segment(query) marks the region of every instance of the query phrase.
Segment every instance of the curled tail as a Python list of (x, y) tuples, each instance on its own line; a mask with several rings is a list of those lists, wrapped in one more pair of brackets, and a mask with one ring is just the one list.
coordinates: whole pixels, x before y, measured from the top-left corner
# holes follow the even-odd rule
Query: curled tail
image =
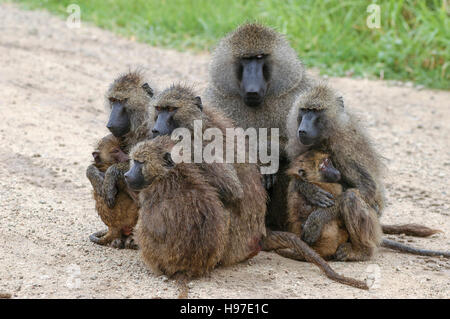
[(440, 251), (424, 249), (412, 247), (395, 241), (384, 238), (382, 241), (382, 245), (380, 246), (403, 252), (417, 255), (430, 256), (443, 256), (449, 259), (450, 255), (450, 251)]
[(412, 224), (389, 225), (380, 225), (382, 226), (382, 230), (384, 234), (404, 234), (409, 236), (422, 237), (427, 237), (439, 232), (443, 232), (441, 230), (433, 229), (430, 228), (422, 225), (412, 223)]

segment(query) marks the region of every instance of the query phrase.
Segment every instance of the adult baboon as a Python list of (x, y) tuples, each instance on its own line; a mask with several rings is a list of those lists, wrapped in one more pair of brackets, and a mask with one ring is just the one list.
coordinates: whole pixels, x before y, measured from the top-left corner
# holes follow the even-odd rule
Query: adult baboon
[[(288, 179), (284, 172), (288, 164), (284, 151), (287, 140), (285, 121), (290, 108), (294, 101), (296, 96), (308, 90), (312, 83), (295, 51), (289, 44), (285, 37), (274, 30), (265, 26), (255, 23), (242, 25), (221, 40), (214, 52), (210, 66), (209, 77), (209, 86), (206, 91), (206, 99), (209, 105), (218, 107), (234, 120), (237, 126), (245, 129), (250, 128), (278, 128), (280, 135), (280, 141), (270, 141), (280, 143), (279, 169), (277, 174), (271, 175), (264, 175), (264, 182), (270, 198), (268, 209), (267, 224), (273, 228), (283, 228), (285, 220), (286, 200), (284, 195), (288, 184)], [(333, 204), (328, 198), (329, 194), (317, 189), (317, 193), (310, 197), (320, 203)]]
[(89, 236), (90, 240), (95, 243), (102, 245), (106, 245), (111, 243), (113, 247), (120, 248), (126, 247), (129, 248), (135, 248), (131, 240), (121, 240), (130, 235), (138, 219), (138, 206), (125, 190), (127, 186), (120, 182), (117, 189), (119, 189), (117, 203), (114, 208), (109, 208), (102, 197), (101, 194), (103, 188), (104, 174), (111, 165), (118, 163), (128, 162), (129, 158), (121, 149), (117, 138), (111, 134), (106, 136), (99, 141), (95, 150), (92, 154), (95, 162), (88, 167), (86, 174), (93, 187), (93, 195), (96, 203), (95, 207), (101, 219), (108, 227), (108, 231), (97, 232)]
[[(379, 154), (375, 150), (359, 119), (344, 107), (343, 99), (323, 83), (319, 83), (294, 103), (287, 119), (287, 127), (289, 138), (287, 153), (291, 160), (308, 150), (318, 150), (327, 153), (341, 175), (341, 183), (344, 188), (344, 192), (339, 201), (339, 210), (350, 237), (350, 242), (340, 246), (336, 253), (336, 258), (340, 260), (369, 260), (381, 242), (382, 229), (379, 222), (379, 218), (385, 206), (384, 197), (384, 186), (382, 181), (383, 169)], [(298, 182), (296, 179), (294, 187), (310, 202), (312, 184), (304, 181)], [(315, 230), (304, 230), (303, 238), (307, 242), (313, 242), (322, 228), (316, 225)], [(394, 227), (394, 231), (416, 231), (414, 225), (402, 225)], [(417, 234), (437, 232), (423, 227)]]

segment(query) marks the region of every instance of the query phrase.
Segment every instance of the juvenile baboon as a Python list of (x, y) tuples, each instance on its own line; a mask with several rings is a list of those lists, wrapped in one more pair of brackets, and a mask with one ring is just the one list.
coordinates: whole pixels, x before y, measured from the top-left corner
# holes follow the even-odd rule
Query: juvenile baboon
[[(218, 265), (229, 265), (254, 256), (262, 249), (269, 250), (284, 248), (293, 248), (296, 253), (315, 263), (331, 278), (339, 282), (367, 290), (365, 283), (336, 274), (325, 261), (297, 237), (290, 233), (268, 231), (268, 236), (263, 238), (261, 233), (256, 237), (251, 234), (239, 232), (239, 223), (243, 222), (242, 218), (222, 203), (217, 190), (204, 175), (204, 171), (195, 163), (174, 163), (171, 156), (173, 141), (167, 136), (161, 136), (149, 141), (138, 143), (131, 152), (132, 166), (124, 176), (131, 189), (139, 190), (140, 210), (140, 217), (137, 227), (138, 242), (144, 260), (152, 269), (170, 276), (181, 275), (189, 277), (196, 277), (206, 273)], [(246, 255), (241, 254), (245, 251)]]
[[(256, 164), (245, 163), (235, 164), (207, 163), (203, 162), (195, 164), (202, 176), (217, 192), (224, 208), (229, 212), (229, 236), (226, 248), (220, 262), (223, 265), (233, 264), (249, 258), (257, 254), (261, 249), (270, 250), (289, 247), (320, 267), (328, 277), (339, 282), (362, 288), (367, 288), (366, 284), (338, 275), (324, 262), (322, 258), (298, 238), (289, 233), (266, 231), (264, 223), (264, 217), (266, 210), (266, 193), (260, 180), (260, 176)], [(186, 128), (194, 134), (194, 121), (201, 120), (203, 133), (208, 128), (217, 128), (223, 135), (223, 147), (229, 137), (226, 133), (226, 128), (233, 128), (233, 123), (218, 110), (207, 105), (205, 107), (201, 102), (201, 98), (196, 96), (189, 88), (177, 85), (164, 91), (153, 100), (152, 105), (156, 109), (153, 132), (156, 135), (169, 135), (177, 128)], [(132, 169), (127, 173), (128, 179), (132, 176), (143, 184), (145, 179), (137, 173), (142, 169), (139, 163), (134, 163)], [(151, 142), (141, 147), (151, 147)], [(234, 139), (235, 149), (239, 146)], [(141, 200), (141, 206), (145, 204)]]
[[(291, 162), (288, 174), (291, 178), (288, 194), (288, 230), (303, 238), (307, 238), (312, 248), (324, 258), (329, 259), (333, 257), (340, 245), (346, 243), (349, 236), (341, 217), (338, 204), (328, 208), (322, 208), (309, 204), (305, 197), (295, 190), (295, 180), (300, 179), (318, 186), (330, 192), (336, 198), (338, 203), (343, 190), (343, 186), (339, 183), (341, 176), (340, 172), (334, 167), (329, 155), (320, 151), (312, 150), (301, 155)], [(404, 245), (404, 244), (383, 238), (381, 246), (400, 251), (418, 255), (435, 256), (450, 256), (449, 252), (421, 249)], [(400, 225), (401, 230), (410, 229), (414, 229), (413, 235), (420, 234), (427, 234), (438, 232), (424, 226), (413, 224)], [(394, 226), (391, 232), (399, 234), (399, 227)], [(310, 235), (304, 232), (310, 232)]]
[[(106, 104), (110, 113), (107, 127), (115, 137), (119, 138), (122, 147), (125, 153), (128, 153), (132, 146), (141, 141), (151, 137), (150, 129), (152, 125), (151, 119), (149, 123), (149, 112), (148, 108), (150, 101), (154, 94), (154, 91), (144, 79), (143, 74), (138, 71), (131, 71), (116, 78), (110, 86), (106, 94)], [(118, 190), (116, 185), (119, 180), (123, 180), (123, 174), (129, 169), (129, 162), (110, 166), (105, 175), (105, 179), (102, 193), (107, 204), (110, 208), (114, 207)]]
[[(259, 24), (245, 24), (236, 29), (221, 40), (214, 52), (210, 66), (209, 77), (209, 86), (206, 91), (206, 99), (208, 104), (218, 107), (234, 120), (237, 126), (245, 129), (250, 128), (279, 128), (280, 141), (270, 141), (280, 143), (279, 169), (277, 174), (271, 175), (264, 175), (264, 182), (270, 198), (268, 207), (267, 224), (273, 228), (283, 228), (286, 215), (286, 204), (285, 191), (288, 185), (288, 179), (284, 172), (288, 164), (284, 149), (288, 138), (285, 123), (289, 110), (294, 101), (296, 96), (308, 90), (312, 83), (295, 51), (289, 44), (285, 37), (272, 29)], [(323, 202), (330, 207), (333, 201), (328, 198), (329, 195), (319, 189), (310, 197), (319, 203)]]
[[(341, 175), (341, 184), (344, 189), (338, 204), (340, 213), (350, 237), (350, 242), (342, 244), (338, 249), (335, 257), (339, 260), (369, 260), (381, 242), (382, 229), (378, 219), (384, 208), (384, 186), (382, 182), (383, 166), (380, 159), (380, 155), (376, 152), (359, 119), (344, 107), (343, 99), (323, 83), (319, 83), (296, 101), (292, 107), (287, 119), (287, 128), (289, 136), (287, 152), (291, 160), (308, 150), (318, 150), (330, 155), (331, 160)], [(308, 223), (303, 226), (303, 239), (307, 242), (314, 242), (322, 230), (323, 224), (319, 219), (312, 229), (308, 229)], [(298, 191), (310, 202), (311, 188), (318, 188), (311, 183), (296, 180), (293, 187)], [(425, 227), (424, 230), (435, 231)], [(409, 230), (414, 231), (413, 227)]]
[(113, 246), (120, 248), (124, 245), (128, 248), (135, 248), (131, 239), (127, 240), (123, 243), (122, 238), (130, 235), (138, 219), (138, 206), (125, 190), (127, 186), (122, 183), (118, 184), (119, 191), (117, 197), (117, 205), (113, 208), (109, 208), (101, 195), (104, 181), (104, 174), (109, 167), (114, 164), (128, 162), (128, 155), (124, 153), (120, 147), (119, 140), (111, 134), (106, 136), (99, 141), (95, 150), (92, 154), (95, 162), (88, 167), (86, 174), (93, 187), (93, 195), (96, 203), (95, 207), (101, 219), (108, 227), (108, 232), (97, 232), (89, 236), (91, 241), (101, 245), (106, 245), (112, 243)]

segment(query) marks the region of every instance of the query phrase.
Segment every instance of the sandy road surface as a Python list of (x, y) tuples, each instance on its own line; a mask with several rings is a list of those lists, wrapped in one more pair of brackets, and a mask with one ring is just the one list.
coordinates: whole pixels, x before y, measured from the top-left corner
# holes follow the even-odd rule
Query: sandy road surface
[[(0, 292), (9, 292), (17, 298), (92, 297), (128, 297), (132, 298), (177, 297), (177, 287), (173, 282), (146, 269), (137, 252), (96, 246), (87, 240), (89, 234), (104, 227), (95, 211), (85, 170), (91, 159), (92, 146), (96, 139), (106, 134), (103, 95), (110, 80), (130, 67), (143, 66), (148, 76), (160, 88), (179, 80), (196, 84), (200, 92), (205, 86), (209, 57), (154, 48), (118, 37), (108, 32), (85, 25), (75, 30), (68, 29), (63, 21), (46, 13), (21, 11), (14, 6), (0, 4)], [(387, 82), (333, 78), (330, 83), (344, 93), (347, 106), (363, 111), (371, 132), (391, 171), (387, 181), (388, 207), (383, 218), (384, 222), (420, 222), (445, 231), (427, 239), (399, 237), (405, 243), (450, 250), (450, 193), (448, 179), (450, 175), (450, 92), (412, 89), (407, 87), (389, 86)], [(341, 273), (363, 279), (371, 271), (378, 279), (378, 287), (367, 292), (344, 286), (330, 281), (313, 265), (284, 259), (272, 253), (262, 253), (249, 262), (216, 270), (208, 277), (191, 282), (190, 297), (335, 298), (358, 298), (403, 297), (450, 298), (450, 262), (444, 259), (409, 256), (382, 249), (372, 262), (332, 263), (333, 267)]]

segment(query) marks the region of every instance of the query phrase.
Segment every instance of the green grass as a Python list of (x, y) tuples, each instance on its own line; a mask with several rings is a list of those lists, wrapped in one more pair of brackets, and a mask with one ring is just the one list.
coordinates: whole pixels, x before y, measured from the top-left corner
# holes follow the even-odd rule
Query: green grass
[(318, 67), (322, 73), (337, 76), (353, 74), (355, 76), (378, 77), (382, 71), (385, 79), (407, 80), (433, 88), (450, 89), (449, 65), (450, 45), (449, 7), (446, 0), (386, 0), (377, 2), (381, 7), (381, 28), (369, 29), (366, 25), (367, 7), (372, 1), (339, 0), (318, 1), (260, 0), (134, 0), (50, 0), (44, 1), (24, 0), (19, 1), (23, 7), (32, 9), (43, 8), (62, 16), (67, 16), (66, 7), (72, 3), (77, 3), (81, 8), (81, 20), (92, 22), (101, 27), (125, 36), (135, 36), (137, 40), (153, 45), (185, 50), (211, 50), (220, 38), (240, 24), (249, 21), (258, 21), (273, 27), (287, 35), (292, 45), (308, 67)]

